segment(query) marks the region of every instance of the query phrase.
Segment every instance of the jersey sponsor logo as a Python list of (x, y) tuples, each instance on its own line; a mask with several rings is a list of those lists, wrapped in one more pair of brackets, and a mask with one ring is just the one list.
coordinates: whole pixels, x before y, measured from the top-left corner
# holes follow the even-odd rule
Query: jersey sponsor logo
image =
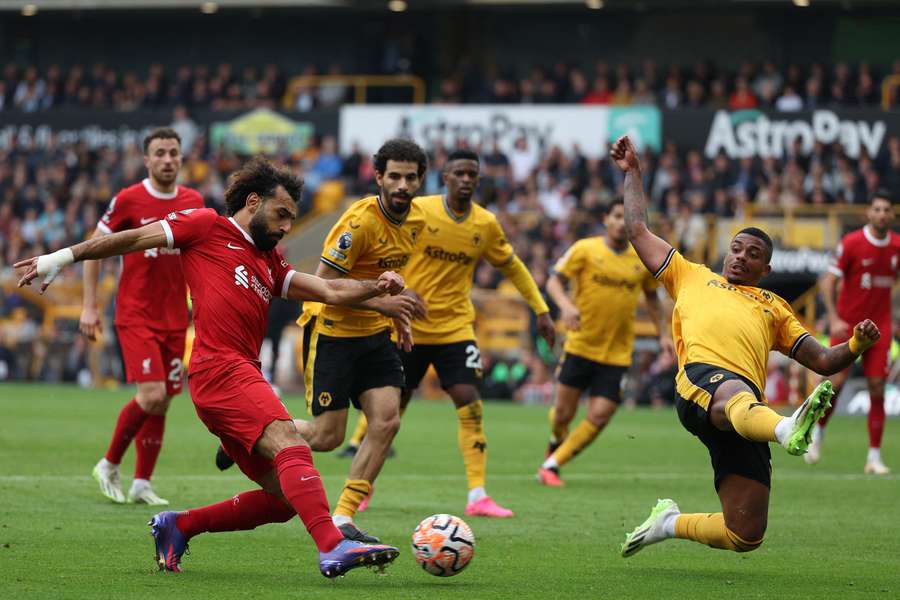
[(152, 248), (144, 250), (144, 258), (157, 258), (160, 256), (174, 255), (176, 256), (181, 254), (180, 249), (176, 248)]
[(453, 263), (459, 263), (465, 265), (469, 265), (474, 259), (474, 258), (461, 251), (457, 253), (449, 252), (437, 246), (432, 246), (428, 245), (424, 250), (425, 255), (438, 260), (441, 260)]
[(387, 269), (391, 270), (403, 268), (408, 263), (409, 255), (403, 255), (398, 257), (386, 257), (379, 259), (377, 266), (382, 269)]
[(594, 274), (591, 279), (595, 283), (601, 286), (612, 287), (617, 287), (615, 288), (623, 287), (629, 290), (634, 290), (637, 286), (637, 282), (625, 279), (617, 279), (609, 277), (605, 275), (598, 274)]
[(724, 379), (724, 375), (721, 373), (717, 373), (712, 376), (709, 381), (711, 383), (716, 383)]
[[(707, 285), (725, 290), (739, 293), (744, 296), (753, 300), (760, 301), (760, 297), (757, 295), (747, 291), (742, 290), (733, 285), (713, 279), (709, 280)], [(771, 302), (773, 296), (767, 292), (762, 294), (763, 299)]]
[(249, 280), (248, 275), (246, 269), (243, 265), (240, 265), (235, 268), (234, 272), (235, 276), (235, 285), (242, 286), (246, 289), (249, 289)]
[(347, 261), (347, 255), (334, 248), (330, 248), (328, 252), (329, 256), (338, 260)]
[(235, 250), (241, 250), (242, 248), (240, 246), (234, 245), (230, 242), (229, 241), (226, 245), (227, 248)]
[(319, 405), (323, 407), (327, 407), (331, 404), (332, 400), (332, 395), (328, 392), (321, 392), (318, 397), (318, 401)]
[(339, 238), (337, 244), (337, 248), (344, 251), (349, 250), (352, 246), (352, 234), (348, 231), (344, 231)]

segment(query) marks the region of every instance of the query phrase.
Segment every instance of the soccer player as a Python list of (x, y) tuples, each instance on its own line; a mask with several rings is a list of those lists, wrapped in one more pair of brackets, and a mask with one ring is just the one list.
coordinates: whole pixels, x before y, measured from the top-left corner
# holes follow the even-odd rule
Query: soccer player
[[(634, 338), (635, 307), (643, 290), (649, 316), (658, 325), (663, 352), (674, 352), (672, 341), (667, 332), (668, 319), (663, 317), (657, 292), (658, 283), (644, 267), (628, 240), (625, 228), (623, 200), (619, 199), (611, 203), (604, 221), (606, 229), (605, 235), (583, 239), (577, 242), (559, 259), (548, 282), (547, 291), (560, 308), (562, 320), (568, 331), (562, 358), (557, 373), (556, 402), (550, 412), (551, 436), (546, 458), (537, 473), (538, 482), (551, 487), (560, 487), (559, 468), (591, 444), (613, 417), (621, 400), (621, 379), (631, 362)], [(580, 396), (586, 389), (589, 393), (587, 416), (569, 435), (568, 428), (576, 413)], [(565, 290), (569, 281), (575, 285), (574, 300)]]
[[(822, 295), (827, 312), (832, 345), (846, 341), (850, 334), (850, 324), (870, 314), (881, 331), (893, 332), (891, 292), (898, 275), (898, 263), (900, 259), (900, 235), (890, 230), (894, 216), (891, 195), (885, 190), (878, 190), (872, 197), (867, 213), (868, 225), (844, 236), (837, 248), (834, 259), (821, 281)], [(868, 418), (869, 449), (864, 469), (865, 474), (886, 475), (891, 471), (882, 461), (880, 450), (885, 423), (885, 380), (888, 375), (891, 335), (885, 335), (862, 358), (870, 399)], [(824, 428), (834, 408), (823, 416), (813, 433), (813, 442), (804, 458), (811, 465), (820, 459)], [(848, 370), (836, 375), (833, 381), (836, 395), (848, 378)]]
[[(361, 502), (369, 494), (399, 427), (400, 393), (405, 381), (403, 368), (397, 347), (391, 339), (392, 318), (396, 319), (400, 345), (411, 347), (410, 315), (423, 313), (417, 301), (409, 294), (385, 298), (374, 298), (355, 306), (325, 305), (317, 316), (302, 315), (309, 341), (304, 345), (306, 398), (313, 420), (295, 423), (315, 451), (331, 451), (342, 443), (346, 432), (347, 412), (351, 403), (365, 414), (372, 428), (350, 465), (349, 474), (333, 515), (334, 522), (348, 538), (373, 542), (378, 540), (355, 527), (353, 519)], [(357, 201), (342, 215), (325, 240), (317, 274), (324, 279), (368, 279), (386, 269), (399, 270), (406, 267), (425, 226), (424, 213), (413, 199), (420, 186), (427, 167), (427, 156), (417, 144), (403, 139), (393, 139), (386, 142), (374, 156), (374, 169), (380, 194)]]
[[(133, 439), (136, 456), (134, 478), (127, 498), (129, 502), (163, 505), (170, 504), (154, 492), (150, 480), (162, 445), (166, 414), (173, 396), (181, 393), (185, 334), (188, 323), (187, 296), (179, 249), (153, 248), (124, 256), (116, 301), (115, 325), (128, 381), (137, 383), (137, 393), (121, 410), (106, 453), (94, 467), (92, 474), (104, 496), (117, 503), (126, 502), (120, 483), (119, 467), (124, 453)], [(149, 176), (140, 182), (118, 192), (96, 227), (95, 236), (136, 228), (161, 219), (173, 211), (203, 208), (203, 199), (197, 191), (175, 184), (182, 160), (180, 138), (173, 129), (161, 128), (151, 132), (143, 141), (144, 161)], [(101, 319), (97, 304), (97, 290), (100, 261), (87, 260), (84, 265), (83, 308), (80, 323), (81, 332), (93, 342), (101, 329)]]
[[(512, 517), (514, 512), (499, 505), (485, 491), (487, 452), (487, 442), (482, 420), (483, 408), (478, 389), (482, 374), (481, 358), (473, 327), (475, 311), (470, 298), (474, 271), (480, 259), (485, 259), (509, 278), (536, 315), (538, 331), (552, 348), (555, 337), (555, 328), (539, 289), (524, 264), (515, 254), (495, 216), (472, 201), (478, 185), (480, 162), (478, 155), (468, 150), (456, 150), (449, 155), (442, 175), (448, 194), (423, 197), (415, 201), (425, 213), (426, 227), (416, 252), (412, 257), (406, 271), (407, 284), (421, 295), (427, 306), (427, 316), (411, 322), (414, 345), (411, 351), (402, 353), (406, 384), (403, 391), (401, 410), (405, 408), (429, 367), (434, 364), (442, 386), (454, 403), (458, 420), (458, 444), (463, 457), (469, 490), (465, 513), (471, 516)], [(357, 435), (361, 428), (365, 436), (365, 418), (361, 415)]]
[(171, 212), (165, 220), (91, 240), (56, 252), (17, 263), (14, 267), (27, 270), (18, 285), (25, 285), (43, 275), (42, 292), (62, 267), (75, 261), (102, 258), (155, 248), (180, 248), (184, 273), (192, 295), (196, 336), (191, 359), (189, 385), (196, 412), (244, 473), (262, 487), (209, 506), (180, 512), (165, 511), (153, 517), (150, 522), (160, 570), (179, 571), (189, 540), (202, 532), (248, 530), (267, 523), (285, 522), (298, 514), (319, 548), (321, 573), (331, 579), (361, 565), (383, 567), (399, 555), (396, 548), (347, 540), (331, 521), (326, 495), (308, 446), (287, 411), (261, 373), (258, 355), (265, 330), (269, 303), (274, 295), (296, 300), (324, 301), (332, 305), (354, 304), (386, 292), (396, 295), (403, 287), (402, 277), (387, 271), (373, 279), (328, 281), (294, 271), (275, 247), (294, 221), (303, 183), (287, 171), (277, 169), (262, 158), (254, 159), (233, 175), (225, 196), (228, 219), (208, 209)]
[(767, 523), (771, 475), (769, 442), (778, 442), (793, 456), (806, 452), (813, 426), (830, 404), (831, 382), (823, 381), (790, 417), (782, 417), (768, 406), (763, 394), (769, 350), (775, 349), (820, 374), (829, 375), (847, 368), (857, 356), (877, 342), (881, 333), (871, 320), (860, 321), (849, 341), (826, 349), (804, 329), (783, 299), (757, 285), (769, 271), (773, 244), (767, 234), (754, 226), (739, 231), (729, 243), (721, 275), (688, 260), (649, 230), (638, 154), (626, 135), (613, 144), (610, 155), (625, 173), (624, 192), (626, 230), (631, 243), (644, 265), (660, 280), (675, 301), (672, 326), (679, 368), (676, 380), (676, 408), (682, 425), (705, 445), (709, 451), (722, 512), (683, 514), (672, 499), (660, 500), (643, 523), (626, 536), (621, 555), (628, 557), (650, 544), (677, 537), (736, 552), (749, 552), (761, 546)]

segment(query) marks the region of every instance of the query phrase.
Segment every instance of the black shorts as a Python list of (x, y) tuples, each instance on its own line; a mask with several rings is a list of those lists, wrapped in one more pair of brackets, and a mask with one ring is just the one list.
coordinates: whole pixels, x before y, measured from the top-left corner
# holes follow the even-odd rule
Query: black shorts
[(609, 399), (616, 403), (621, 403), (621, 381), (628, 367), (604, 364), (569, 353), (565, 353), (557, 369), (557, 380), (562, 384), (581, 390), (587, 389), (591, 397), (601, 396)]
[(750, 387), (757, 399), (761, 400), (761, 394), (754, 384), (744, 377), (719, 367), (702, 363), (690, 363), (685, 365), (683, 379), (680, 373), (676, 394), (676, 406), (680, 421), (686, 429), (701, 440), (708, 450), (714, 472), (714, 481), (717, 491), (722, 479), (729, 474), (739, 475), (759, 482), (771, 488), (771, 455), (768, 443), (747, 440), (734, 431), (721, 431), (710, 423), (708, 411), (696, 402), (699, 398), (712, 398), (720, 385), (729, 380), (741, 380)]
[(330, 411), (347, 409), (351, 403), (359, 409), (358, 397), (366, 390), (389, 386), (402, 388), (405, 380), (399, 353), (387, 330), (369, 336), (342, 338), (313, 333), (315, 318), (305, 326), (303, 356), (307, 406), (314, 416)]
[(437, 372), (442, 388), (446, 389), (452, 385), (461, 384), (479, 385), (482, 378), (482, 367), (480, 351), (474, 339), (455, 343), (430, 345), (426, 344), (415, 344), (411, 352), (400, 352), (406, 378), (406, 389), (412, 390), (417, 388), (427, 371), (429, 366), (433, 364)]

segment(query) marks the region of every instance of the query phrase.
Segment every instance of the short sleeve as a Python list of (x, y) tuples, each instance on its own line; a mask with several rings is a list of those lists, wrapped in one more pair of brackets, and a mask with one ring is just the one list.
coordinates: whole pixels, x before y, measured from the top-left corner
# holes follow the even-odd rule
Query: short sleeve
[(366, 246), (365, 228), (362, 222), (362, 218), (353, 211), (348, 210), (335, 225), (331, 230), (325, 240), (320, 260), (325, 264), (344, 274), (349, 273)]
[(508, 263), (514, 255), (513, 249), (499, 223), (494, 219), (492, 219), (489, 226), (490, 238), (484, 254), (485, 259), (495, 267), (499, 267)]
[(839, 242), (839, 243), (832, 257), (827, 270), (838, 277), (843, 277), (850, 264), (850, 254), (847, 250), (846, 237)]
[(119, 200), (118, 196), (114, 196), (111, 200), (106, 210), (97, 224), (97, 229), (106, 234), (109, 234), (129, 229), (133, 227), (131, 216), (126, 202)]
[(654, 278), (663, 284), (669, 294), (673, 299), (677, 299), (677, 295), (681, 286), (689, 275), (698, 268), (698, 265), (692, 263), (684, 258), (679, 252), (672, 248), (660, 268), (653, 274)]
[(775, 349), (784, 354), (792, 358), (803, 341), (810, 334), (797, 318), (795, 314), (786, 303), (782, 304), (779, 303), (778, 310), (780, 319), (776, 333)]
[(582, 243), (576, 242), (558, 260), (554, 266), (554, 271), (568, 279), (572, 279), (578, 276), (584, 266), (585, 253), (582, 251), (583, 247)]
[(273, 282), (273, 288), (281, 297), (286, 299), (291, 280), (295, 272), (291, 264), (286, 260), (281, 251), (276, 248), (271, 251), (271, 263)]
[(196, 244), (206, 238), (209, 231), (215, 223), (218, 217), (214, 209), (203, 208), (205, 209), (189, 209), (171, 212), (160, 222), (167, 235), (167, 247), (172, 248), (186, 248)]

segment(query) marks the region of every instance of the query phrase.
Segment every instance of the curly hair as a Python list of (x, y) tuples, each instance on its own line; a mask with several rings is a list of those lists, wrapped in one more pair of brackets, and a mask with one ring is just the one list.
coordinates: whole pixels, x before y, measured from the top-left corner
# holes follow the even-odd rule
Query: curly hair
[(374, 156), (374, 167), (377, 172), (381, 174), (385, 173), (388, 161), (392, 160), (400, 162), (412, 162), (417, 163), (419, 177), (423, 176), (427, 168), (427, 156), (421, 147), (411, 140), (399, 138), (395, 138), (385, 142)]
[(228, 215), (232, 216), (244, 207), (249, 194), (254, 193), (264, 199), (272, 196), (278, 186), (282, 186), (296, 203), (300, 202), (303, 185), (303, 180), (284, 168), (277, 167), (262, 156), (256, 156), (246, 163), (242, 168), (231, 175), (229, 184), (225, 194), (225, 204)]

